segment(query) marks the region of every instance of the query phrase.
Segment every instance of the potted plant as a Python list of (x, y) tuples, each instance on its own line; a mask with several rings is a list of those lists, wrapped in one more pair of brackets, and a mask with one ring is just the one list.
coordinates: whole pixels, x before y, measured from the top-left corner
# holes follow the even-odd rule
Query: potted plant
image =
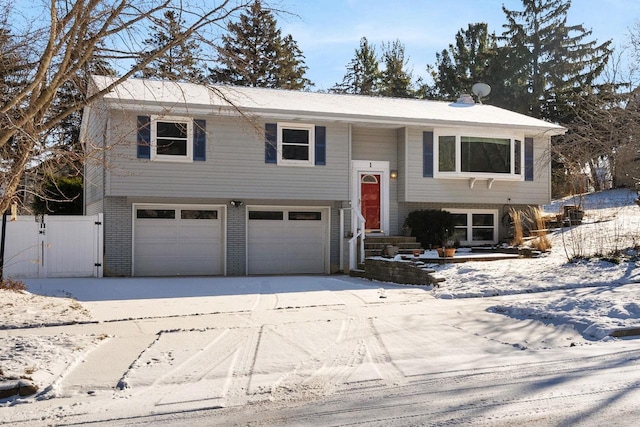
[(448, 228), (443, 229), (443, 234), (444, 238), (443, 242), (444, 254), (445, 257), (453, 257), (456, 251), (457, 241), (453, 239), (455, 232), (455, 227)]

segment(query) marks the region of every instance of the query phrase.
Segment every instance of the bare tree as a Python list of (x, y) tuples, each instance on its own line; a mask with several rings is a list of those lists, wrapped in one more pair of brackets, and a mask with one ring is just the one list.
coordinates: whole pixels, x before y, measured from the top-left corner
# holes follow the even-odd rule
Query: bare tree
[[(626, 68), (624, 58), (628, 52), (621, 50), (612, 54), (611, 60), (603, 74), (604, 82), (585, 91), (573, 105), (573, 120), (567, 126), (569, 130), (567, 134), (557, 139), (553, 147), (555, 159), (563, 163), (565, 170), (573, 174), (587, 173), (591, 184), (595, 190), (605, 189), (609, 183), (617, 186), (616, 177), (621, 176), (619, 172), (628, 168), (630, 163), (637, 162), (639, 152), (640, 130), (640, 91), (633, 82), (635, 72), (634, 68)], [(581, 189), (567, 188), (566, 191), (575, 192)]]
[[(9, 0), (0, 0), (0, 212), (4, 212), (11, 204), (26, 168), (48, 156), (58, 148), (49, 136), (57, 126), (119, 84), (142, 70), (150, 63), (187, 39), (197, 35), (210, 40), (218, 28), (225, 27), (228, 20), (247, 8), (250, 0), (44, 0), (40, 8), (30, 6), (30, 10), (22, 10)], [(142, 43), (150, 27), (161, 24), (167, 11), (174, 11), (186, 19), (180, 31), (152, 53), (141, 58)], [(102, 63), (117, 64), (116, 69), (124, 70), (112, 84), (97, 93), (87, 94), (87, 76)], [(62, 105), (59, 96), (62, 90), (68, 90), (70, 84), (83, 94)]]

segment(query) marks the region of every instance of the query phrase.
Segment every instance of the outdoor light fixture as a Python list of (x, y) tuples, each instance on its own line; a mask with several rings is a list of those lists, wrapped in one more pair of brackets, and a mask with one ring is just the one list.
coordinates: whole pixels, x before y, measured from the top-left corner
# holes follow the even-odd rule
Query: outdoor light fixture
[(230, 205), (235, 207), (239, 207), (244, 205), (244, 202), (239, 200), (231, 200), (230, 203)]
[(392, 179), (396, 179), (398, 176), (398, 171), (396, 170), (391, 170), (390, 173), (390, 178)]

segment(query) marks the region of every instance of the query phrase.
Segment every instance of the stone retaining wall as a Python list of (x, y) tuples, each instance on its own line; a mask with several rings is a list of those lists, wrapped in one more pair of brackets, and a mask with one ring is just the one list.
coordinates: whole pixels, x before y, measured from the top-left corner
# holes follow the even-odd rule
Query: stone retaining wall
[(385, 282), (391, 282), (401, 284), (426, 285), (437, 285), (445, 279), (434, 275), (434, 270), (426, 268), (424, 263), (419, 261), (400, 261), (379, 257), (365, 258), (365, 278)]

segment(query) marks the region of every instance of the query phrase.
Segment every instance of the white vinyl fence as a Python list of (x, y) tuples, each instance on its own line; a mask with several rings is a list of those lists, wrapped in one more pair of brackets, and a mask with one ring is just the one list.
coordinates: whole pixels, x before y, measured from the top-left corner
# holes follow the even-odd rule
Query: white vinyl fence
[(16, 221), (7, 221), (6, 228), (4, 266), (3, 277), (8, 278), (84, 277), (102, 277), (103, 239), (102, 214), (90, 216), (18, 216)]

